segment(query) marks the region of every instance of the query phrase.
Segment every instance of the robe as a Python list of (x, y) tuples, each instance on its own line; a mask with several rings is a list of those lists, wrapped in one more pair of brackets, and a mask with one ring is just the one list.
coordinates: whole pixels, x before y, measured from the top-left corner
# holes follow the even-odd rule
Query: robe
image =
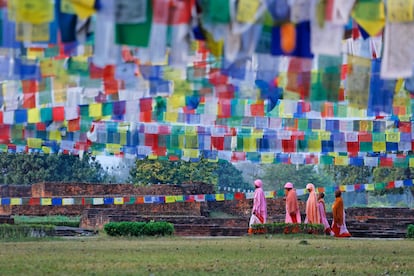
[(343, 201), (341, 197), (337, 197), (332, 207), (332, 212), (333, 216), (332, 227), (331, 227), (336, 237), (350, 237), (351, 235), (348, 231), (346, 227), (345, 218), (345, 214)]
[(319, 224), (320, 222), (320, 213), (319, 215), (317, 196), (315, 192), (315, 188), (313, 184), (308, 184), (306, 188), (310, 190), (308, 199), (306, 203), (306, 217), (305, 221), (306, 223), (315, 224)]
[[(301, 223), (301, 218), (300, 213), (299, 206), (295, 189), (292, 189), (288, 191), (286, 198), (286, 212), (285, 223)], [(289, 214), (294, 213), (294, 216)]]

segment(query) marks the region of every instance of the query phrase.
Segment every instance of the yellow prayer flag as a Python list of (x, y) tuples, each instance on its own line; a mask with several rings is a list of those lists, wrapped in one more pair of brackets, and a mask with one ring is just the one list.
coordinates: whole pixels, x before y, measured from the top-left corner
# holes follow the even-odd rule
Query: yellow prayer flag
[[(384, 28), (385, 24), (385, 18), (384, 1), (358, 1), (352, 12), (352, 16), (359, 25), (371, 36), (375, 36)], [(368, 19), (367, 18), (368, 16), (373, 17)], [(362, 15), (366, 15), (363, 19)]]
[(41, 198), (41, 205), (43, 206), (48, 205), (52, 205), (52, 199), (50, 198)]
[(152, 153), (151, 152), (148, 156), (148, 159), (151, 160), (156, 160), (158, 157), (156, 154)]
[(216, 201), (224, 201), (225, 199), (225, 198), (224, 194), (215, 194), (215, 197)]
[(106, 143), (106, 150), (108, 153), (115, 154), (119, 154), (121, 151), (121, 145), (119, 144), (108, 143), (107, 145)]
[(96, 11), (94, 8), (95, 0), (71, 0), (73, 8), (78, 17), (82, 19), (85, 19), (89, 17), (95, 13)]
[(372, 142), (372, 146), (373, 152), (385, 152), (386, 150), (386, 143), (384, 142)]
[(255, 139), (259, 139), (263, 138), (263, 129), (253, 129), (253, 131), (251, 135), (251, 137)]
[(38, 138), (29, 138), (31, 137), (27, 138), (27, 146), (30, 148), (35, 148), (40, 149), (42, 145), (42, 139)]
[(168, 122), (177, 122), (178, 118), (178, 112), (165, 112), (165, 121)]
[(62, 205), (74, 205), (74, 199), (72, 198), (62, 198)]
[(308, 152), (321, 152), (321, 141), (319, 140), (308, 140)]
[(323, 141), (327, 141), (331, 140), (331, 132), (327, 131), (321, 131), (320, 134), (320, 140)]
[(274, 198), (275, 196), (275, 191), (266, 191), (265, 194), (265, 198)]
[(349, 165), (349, 160), (348, 156), (341, 156), (339, 155), (335, 157), (335, 165), (341, 166), (345, 166)]
[(400, 142), (400, 132), (387, 132), (386, 135), (386, 142), (392, 142), (396, 143)]
[(275, 156), (273, 152), (262, 152), (261, 155), (261, 163), (265, 164), (269, 164), (273, 163), (274, 159), (274, 155)]
[(13, 1), (16, 8), (16, 22), (26, 22), (30, 23), (35, 24), (47, 23), (53, 21), (54, 17), (54, 1), (46, 0), (35, 0), (37, 1), (29, 0), (8, 0)]
[(173, 95), (168, 98), (168, 102), (167, 102), (169, 106), (173, 108), (174, 110), (181, 107), (185, 106), (185, 96), (181, 95)]
[(44, 57), (44, 51), (43, 49), (33, 48), (28, 48), (27, 51), (27, 58), (32, 59), (40, 59)]
[(93, 103), (89, 105), (89, 117), (101, 117), (102, 115), (102, 103)]
[(11, 198), (10, 203), (10, 205), (22, 205), (22, 198)]
[(245, 23), (252, 23), (255, 21), (255, 17), (258, 9), (260, 5), (260, 1), (256, 0), (239, 0), (238, 4), (237, 13), (237, 21)]
[(375, 188), (374, 184), (365, 184), (365, 190), (368, 191), (374, 191), (375, 189)]
[(255, 138), (253, 137), (244, 137), (243, 140), (243, 148), (245, 152), (257, 152), (257, 143)]
[(197, 135), (197, 126), (185, 126), (185, 135)]
[(342, 192), (346, 192), (346, 185), (340, 185), (339, 188), (340, 191)]
[(207, 46), (211, 53), (213, 55), (216, 57), (221, 57), (223, 53), (224, 40), (216, 41), (215, 41), (213, 37), (210, 33), (206, 31), (205, 33)]
[(46, 154), (50, 154), (51, 150), (51, 148), (46, 146), (42, 146), (42, 149), (41, 147), (42, 152)]
[(28, 123), (39, 123), (41, 121), (40, 116), (40, 112), (39, 108), (31, 108), (33, 109), (28, 109), (27, 113), (28, 115)]
[(413, 11), (413, 7), (414, 1), (412, 0), (388, 0), (386, 1), (387, 7), (387, 17), (388, 21), (392, 23), (405, 22), (409, 22), (414, 21)]
[(174, 203), (175, 201), (175, 196), (170, 196), (172, 195), (168, 196), (165, 196), (165, 203)]
[(199, 156), (199, 150), (197, 149), (183, 149), (183, 156), (185, 157), (194, 158), (198, 158)]
[(53, 130), (49, 131), (49, 140), (57, 141), (61, 141), (62, 140), (61, 133), (59, 130)]
[(120, 145), (126, 145), (127, 143), (127, 136), (126, 132), (120, 132)]
[(414, 167), (414, 158), (409, 158), (409, 167)]
[(114, 200), (114, 204), (116, 205), (120, 205), (124, 204), (124, 198), (122, 197), (115, 197)]
[(37, 24), (24, 23), (20, 22), (21, 23), (16, 23), (15, 27), (16, 31), (16, 40), (19, 41), (24, 41), (41, 42), (48, 41), (50, 38), (49, 33), (50, 35), (49, 28), (49, 23)]
[(42, 77), (54, 76), (55, 74), (56, 68), (55, 61), (52, 59), (43, 59), (41, 60), (40, 61), (40, 68)]

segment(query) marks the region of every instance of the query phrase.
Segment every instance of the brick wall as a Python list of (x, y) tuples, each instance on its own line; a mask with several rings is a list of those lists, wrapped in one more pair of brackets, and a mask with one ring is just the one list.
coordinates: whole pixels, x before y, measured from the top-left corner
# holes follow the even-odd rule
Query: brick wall
[(1, 185), (0, 188), (0, 197), (30, 197), (32, 193), (32, 187), (29, 185)]

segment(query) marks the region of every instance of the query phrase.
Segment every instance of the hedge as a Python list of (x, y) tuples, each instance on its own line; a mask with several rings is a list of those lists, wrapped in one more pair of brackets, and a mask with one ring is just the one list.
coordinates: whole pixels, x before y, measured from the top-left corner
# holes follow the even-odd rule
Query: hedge
[(307, 224), (301, 223), (303, 224), (283, 223), (268, 223), (266, 224), (256, 224), (252, 225), (253, 233), (256, 234), (294, 234), (298, 233), (315, 234), (324, 234), (324, 226), (321, 224)]
[(156, 222), (150, 221), (152, 222), (111, 222), (104, 225), (104, 229), (107, 234), (111, 236), (133, 236), (137, 237), (142, 236), (159, 236), (172, 235), (174, 232), (174, 227), (172, 223), (164, 222)]
[(0, 239), (15, 239), (35, 237), (35, 238), (53, 236), (55, 235), (55, 226), (51, 225), (25, 225), (17, 224), (19, 225), (5, 224), (0, 224)]
[(407, 232), (407, 238), (414, 238), (414, 226), (413, 224), (409, 224), (411, 225), (408, 225)]

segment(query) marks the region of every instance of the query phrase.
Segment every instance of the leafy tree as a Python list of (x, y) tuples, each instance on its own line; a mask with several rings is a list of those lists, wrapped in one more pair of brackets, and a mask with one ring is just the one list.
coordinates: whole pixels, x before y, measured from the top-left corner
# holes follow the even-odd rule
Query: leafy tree
[(100, 164), (92, 157), (85, 154), (81, 160), (78, 156), (68, 155), (52, 155), (30, 154), (18, 154), (0, 153), (0, 167), (1, 173), (0, 178), (0, 182), (4, 184), (30, 184), (44, 181), (53, 182), (89, 182), (100, 183), (108, 181), (108, 176), (104, 171)]
[(350, 185), (358, 183), (370, 183), (372, 179), (372, 170), (370, 167), (362, 166), (355, 166), (351, 165), (347, 166), (335, 166), (323, 166), (323, 170), (331, 176), (336, 185)]
[(265, 189), (276, 190), (283, 189), (284, 184), (287, 182), (292, 182), (296, 188), (305, 188), (307, 183), (312, 183), (318, 186), (326, 186), (332, 184), (332, 180), (324, 171), (320, 171), (317, 166), (309, 165), (298, 166), (287, 164), (272, 164), (264, 166), (264, 173), (262, 177), (264, 184)]
[(216, 172), (218, 175), (218, 182), (220, 187), (228, 187), (238, 189), (253, 189), (253, 186), (245, 182), (242, 175), (242, 172), (236, 168), (233, 164), (227, 161), (221, 160), (219, 162), (219, 166), (217, 167)]
[(207, 183), (221, 186), (239, 188), (246, 188), (249, 186), (244, 182), (240, 171), (235, 168), (232, 164), (226, 161), (211, 162), (206, 159), (202, 158), (199, 162), (189, 162), (181, 160), (176, 161), (160, 160), (153, 160), (145, 159), (136, 161), (136, 167), (130, 171), (130, 181), (134, 183), (148, 184), (150, 183), (155, 184), (159, 183), (164, 184), (201, 183)]

